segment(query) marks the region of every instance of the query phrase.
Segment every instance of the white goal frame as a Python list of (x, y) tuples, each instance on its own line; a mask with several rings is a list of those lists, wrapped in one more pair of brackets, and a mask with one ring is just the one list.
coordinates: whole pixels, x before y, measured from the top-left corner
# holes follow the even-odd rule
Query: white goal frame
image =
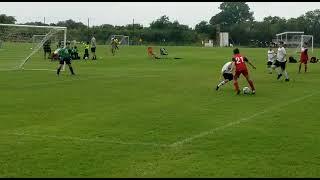
[[(112, 38), (117, 38), (119, 41), (121, 46), (122, 45), (128, 45), (129, 47), (130, 43), (130, 37), (129, 36), (121, 35), (111, 35), (109, 39), (111, 41)], [(122, 40), (125, 38), (128, 38), (128, 43), (126, 44), (122, 44)], [(121, 39), (118, 39), (118, 37), (121, 37)]]
[(43, 37), (43, 38), (47, 35), (44, 34), (42, 35), (33, 35), (32, 38), (32, 42), (35, 43), (35, 38), (38, 37)]
[[(276, 34), (276, 43), (279, 43), (279, 41), (283, 41), (285, 45), (286, 44), (294, 44), (299, 46), (296, 46), (302, 48), (304, 41), (303, 41), (305, 37), (307, 37), (311, 38), (311, 49), (313, 53), (314, 45), (314, 39), (313, 35), (305, 35), (303, 31), (287, 31), (282, 33)], [(290, 41), (290, 38), (288, 38), (288, 34), (290, 37), (290, 35), (298, 37), (300, 37), (299, 43), (298, 41)]]
[[(55, 30), (60, 30), (64, 31), (64, 47), (66, 47), (67, 31), (67, 27), (55, 26), (44, 26), (28, 25), (10, 24), (1, 24), (0, 22), (0, 26), (15, 27), (38, 28), (50, 29)], [(41, 41), (35, 48), (27, 57), (23, 59), (21, 64), (16, 68), (19, 69), (23, 69), (23, 67), (30, 58), (33, 55), (40, 50), (44, 43), (46, 42), (48, 38), (45, 38), (41, 40)], [(46, 34), (47, 35), (45, 36), (50, 38), (53, 34), (51, 33), (50, 35), (51, 30), (50, 32)], [(66, 65), (64, 65), (63, 70), (65, 66)]]

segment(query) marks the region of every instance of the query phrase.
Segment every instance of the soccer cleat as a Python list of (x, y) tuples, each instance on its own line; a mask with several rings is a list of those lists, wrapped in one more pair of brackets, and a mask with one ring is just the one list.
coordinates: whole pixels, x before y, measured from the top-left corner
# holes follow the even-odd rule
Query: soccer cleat
[(252, 90), (252, 94), (255, 94), (255, 90)]
[(216, 90), (220, 89), (219, 88), (219, 86), (216, 86)]
[(241, 91), (239, 89), (237, 92), (237, 95), (239, 95)]
[(286, 82), (290, 81), (288, 80), (290, 79), (285, 79)]
[(281, 78), (282, 74), (278, 74), (277, 80), (279, 80)]

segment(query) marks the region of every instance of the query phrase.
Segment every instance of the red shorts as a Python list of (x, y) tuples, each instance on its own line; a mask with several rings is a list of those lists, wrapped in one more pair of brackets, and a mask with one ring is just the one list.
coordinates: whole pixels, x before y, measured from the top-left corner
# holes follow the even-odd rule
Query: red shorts
[(246, 78), (248, 75), (248, 70), (247, 69), (243, 69), (243, 70), (236, 71), (234, 77), (234, 79), (238, 79), (241, 74), (243, 74)]
[(307, 64), (308, 60), (304, 60), (302, 59), (301, 58), (300, 63)]

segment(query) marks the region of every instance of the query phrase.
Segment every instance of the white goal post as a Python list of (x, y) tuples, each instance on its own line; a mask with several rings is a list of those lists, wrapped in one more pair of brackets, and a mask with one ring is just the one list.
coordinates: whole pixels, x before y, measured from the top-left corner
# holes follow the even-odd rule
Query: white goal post
[[(13, 51), (13, 49), (17, 49), (17, 52), (22, 51), (26, 53), (24, 57), (13, 57), (14, 53), (9, 54), (3, 58), (19, 60), (21, 62), (15, 65), (15, 69), (23, 69), (24, 66), (28, 61), (34, 55), (40, 50), (47, 41), (59, 35), (59, 40), (63, 40), (63, 46), (66, 47), (67, 31), (67, 27), (53, 26), (42, 26), (30, 25), (8, 24), (0, 24), (0, 38), (3, 43), (7, 43), (11, 45), (8, 49), (8, 51)], [(40, 37), (41, 40), (36, 42), (35, 39)], [(26, 50), (28, 46), (29, 51)]]
[(288, 31), (282, 33), (276, 34), (276, 38), (274, 41), (274, 43), (278, 43), (281, 41), (283, 41), (285, 45), (289, 48), (295, 48), (296, 53), (297, 52), (300, 52), (300, 50), (305, 42), (306, 43), (308, 44), (308, 47), (310, 47), (312, 52), (313, 52), (314, 46), (314, 39), (313, 35), (305, 35), (303, 31)]
[(111, 35), (108, 39), (107, 44), (110, 44), (111, 40), (114, 38), (118, 39), (120, 45), (128, 45), (128, 47), (130, 43), (130, 39), (129, 36), (121, 35)]

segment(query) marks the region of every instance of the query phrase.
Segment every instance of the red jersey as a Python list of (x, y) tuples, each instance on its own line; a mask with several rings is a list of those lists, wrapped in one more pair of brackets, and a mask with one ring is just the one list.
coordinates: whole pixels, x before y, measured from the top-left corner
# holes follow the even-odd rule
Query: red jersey
[(236, 62), (235, 63), (236, 69), (236, 71), (248, 70), (247, 69), (245, 62), (249, 61), (248, 60), (245, 56), (244, 58), (243, 56), (239, 54), (235, 54), (232, 59), (232, 61)]
[(301, 49), (300, 60), (303, 61), (307, 61), (308, 59), (308, 52), (307, 54), (308, 50), (307, 48), (303, 48)]

